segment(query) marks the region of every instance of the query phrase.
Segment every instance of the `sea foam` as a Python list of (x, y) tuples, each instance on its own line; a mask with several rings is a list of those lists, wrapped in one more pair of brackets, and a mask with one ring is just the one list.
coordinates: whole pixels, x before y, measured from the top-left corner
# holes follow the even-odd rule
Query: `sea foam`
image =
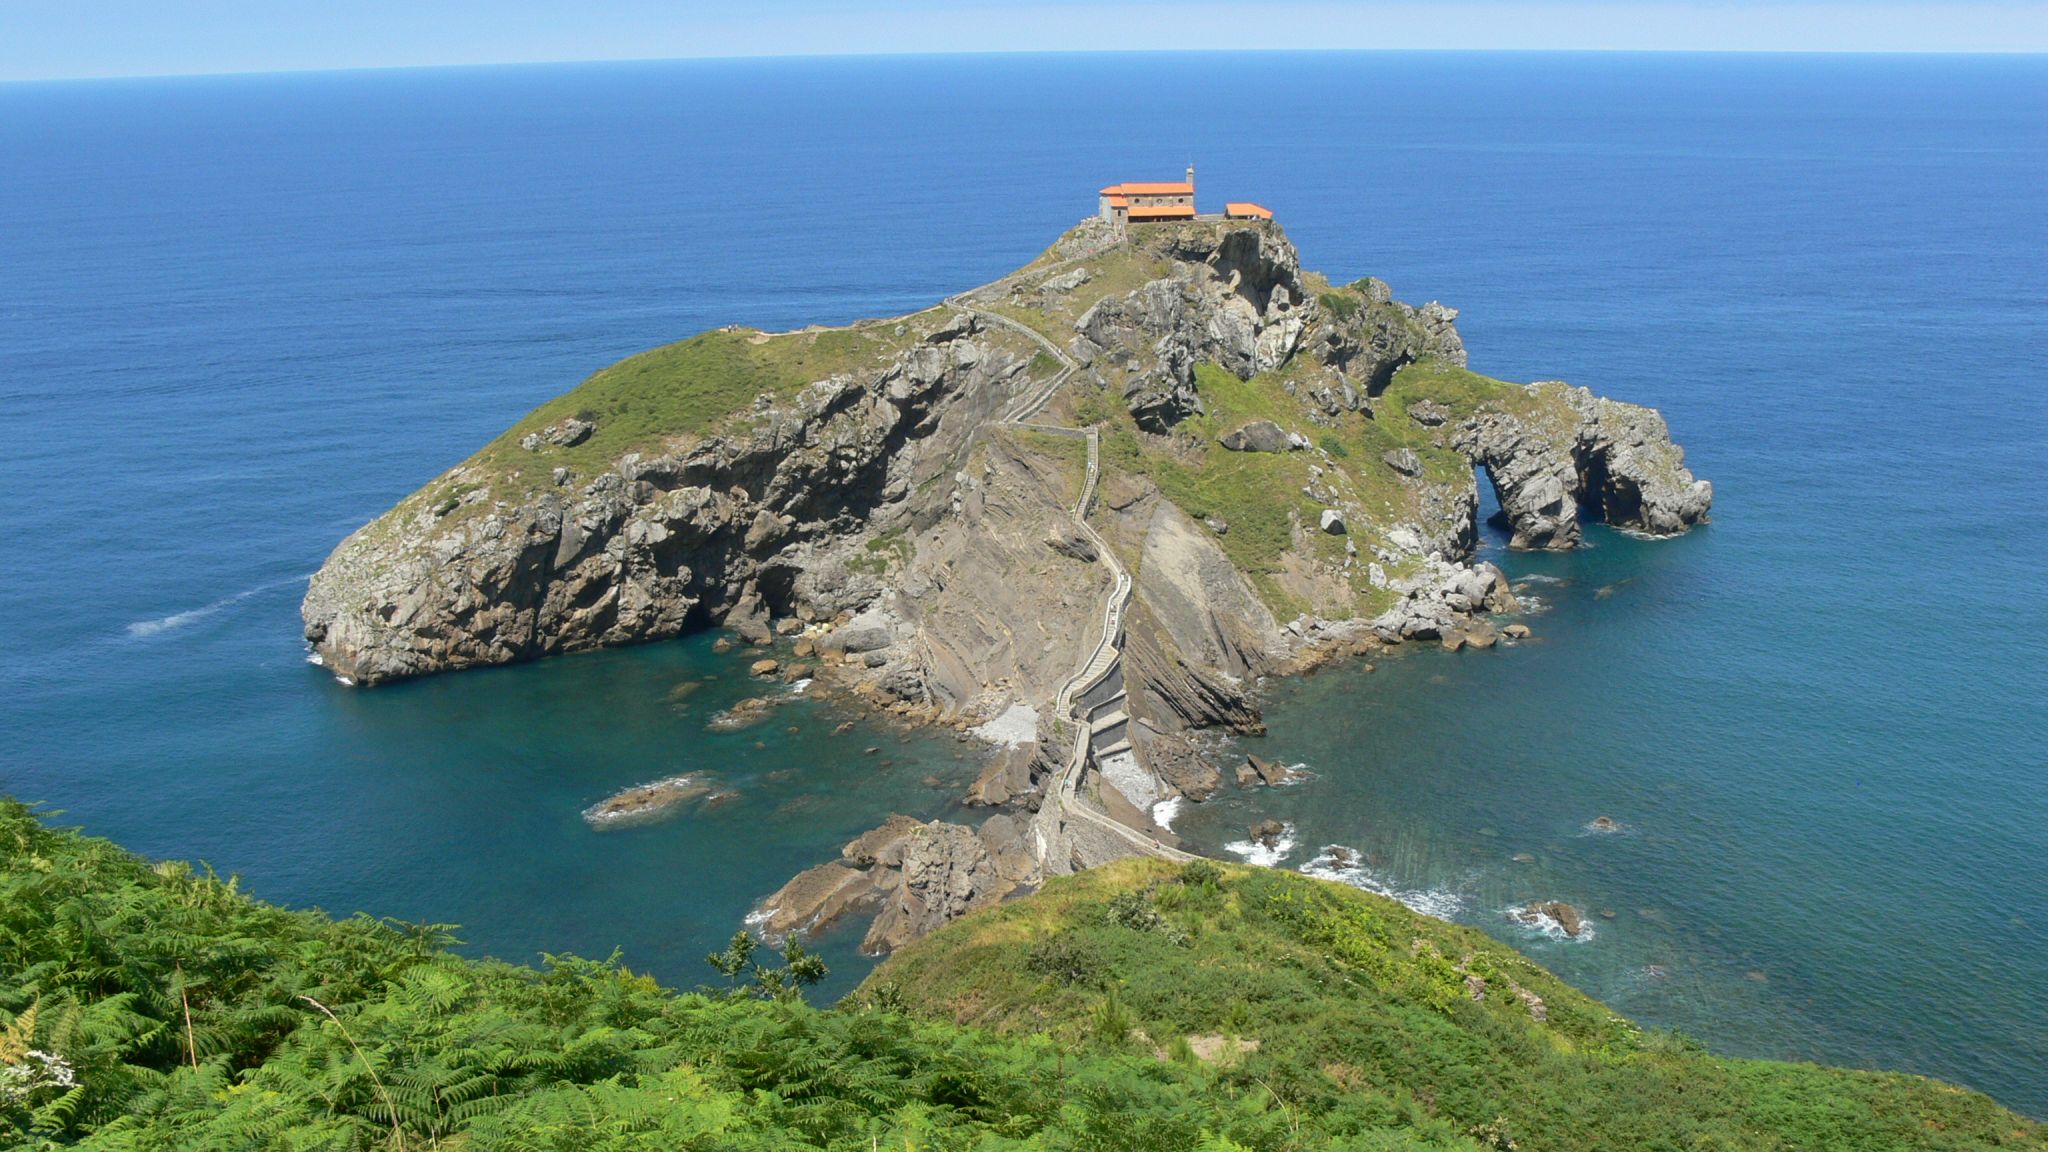
[(1327, 845), (1316, 858), (1301, 865), (1298, 870), (1306, 875), (1339, 882), (1398, 901), (1416, 912), (1444, 920), (1453, 920), (1465, 910), (1464, 897), (1445, 889), (1403, 889), (1390, 884), (1364, 866), (1362, 853), (1343, 845)]
[(1261, 867), (1276, 867), (1290, 855), (1296, 846), (1296, 830), (1294, 825), (1290, 822), (1283, 825), (1283, 831), (1270, 846), (1251, 839), (1229, 842), (1224, 847), (1249, 863)]

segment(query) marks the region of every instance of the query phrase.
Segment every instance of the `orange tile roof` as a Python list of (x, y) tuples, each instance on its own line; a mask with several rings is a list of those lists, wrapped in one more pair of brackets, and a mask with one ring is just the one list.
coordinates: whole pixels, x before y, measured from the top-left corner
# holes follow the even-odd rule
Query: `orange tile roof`
[(1112, 207), (1128, 207), (1129, 203), (1128, 199), (1124, 196), (1120, 194), (1113, 194), (1105, 193), (1108, 205)]
[(1226, 205), (1226, 214), (1230, 216), (1247, 217), (1268, 220), (1273, 218), (1272, 211), (1258, 204), (1250, 202), (1231, 202)]
[(1194, 195), (1194, 188), (1192, 184), (1183, 182), (1128, 182), (1108, 187), (1101, 190), (1101, 195)]
[(1144, 219), (1194, 218), (1197, 214), (1193, 205), (1156, 205), (1134, 206), (1129, 209), (1130, 216), (1133, 220)]

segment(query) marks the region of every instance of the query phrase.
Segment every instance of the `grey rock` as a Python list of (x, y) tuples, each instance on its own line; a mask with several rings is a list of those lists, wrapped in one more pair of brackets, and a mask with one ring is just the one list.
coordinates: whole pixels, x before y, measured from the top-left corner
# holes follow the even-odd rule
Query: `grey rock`
[(1292, 446), (1289, 434), (1272, 421), (1256, 420), (1220, 437), (1219, 441), (1223, 447), (1232, 451), (1276, 453), (1287, 452)]
[(1422, 461), (1411, 449), (1405, 447), (1384, 453), (1382, 459), (1389, 467), (1401, 474), (1412, 478), (1421, 476), (1423, 469)]
[(1076, 528), (1068, 527), (1056, 531), (1046, 539), (1047, 546), (1060, 554), (1085, 563), (1092, 563), (1098, 559), (1098, 550), (1092, 541)]
[(873, 875), (837, 862), (828, 862), (802, 872), (760, 903), (756, 922), (762, 935), (773, 943), (794, 933), (807, 933), (819, 931), (849, 911), (875, 903), (880, 897)]
[(1342, 513), (1335, 509), (1326, 509), (1321, 512), (1319, 526), (1321, 531), (1329, 534), (1340, 535), (1346, 533), (1346, 526)]
[(872, 953), (889, 952), (966, 913), (996, 902), (1015, 887), (1015, 882), (1006, 880), (979, 835), (967, 826), (933, 821), (914, 833), (905, 844), (901, 868), (901, 881), (889, 895), (863, 941), (863, 950)]
[(529, 451), (538, 451), (544, 444), (560, 447), (572, 447), (583, 442), (595, 431), (595, 423), (577, 418), (569, 418), (551, 424), (536, 433), (530, 433), (520, 440), (521, 447)]
[(1051, 295), (1063, 295), (1071, 292), (1089, 281), (1091, 274), (1086, 268), (1078, 267), (1047, 278), (1039, 284), (1041, 292)]
[(1485, 412), (1461, 424), (1452, 438), (1456, 447), (1487, 472), (1512, 533), (1512, 548), (1566, 550), (1581, 543), (1580, 512), (1613, 525), (1656, 535), (1677, 534), (1706, 519), (1713, 495), (1710, 483), (1695, 479), (1683, 463), (1683, 451), (1671, 442), (1664, 421), (1654, 410), (1595, 397), (1587, 390), (1552, 382), (1527, 386), (1560, 401), (1579, 418), (1568, 429), (1535, 424), (1509, 413)]
[(1423, 400), (1409, 406), (1407, 410), (1410, 418), (1414, 423), (1424, 427), (1437, 427), (1447, 423), (1453, 413), (1447, 407), (1433, 400)]
[[(302, 608), (306, 638), (327, 668), (357, 684), (676, 636), (696, 621), (728, 624), (752, 638), (767, 631), (768, 607), (758, 590), (764, 575), (819, 599), (826, 615), (875, 593), (874, 583), (848, 582), (837, 565), (807, 570), (801, 538), (812, 532), (855, 532), (908, 484), (900, 459), (905, 439), (927, 433), (931, 410), (964, 396), (1007, 394), (1030, 357), (976, 340), (974, 317), (959, 312), (928, 339), (862, 376), (833, 376), (753, 411), (751, 424), (660, 452), (631, 453), (578, 489), (560, 485), (497, 507), (486, 475), (455, 469), (342, 543), (311, 580)], [(551, 424), (536, 446), (581, 442), (591, 434), (590, 421)], [(472, 485), (459, 514), (439, 513), (445, 492)]]
[(841, 852), (842, 860), (853, 867), (866, 868), (878, 865), (892, 867), (901, 866), (906, 845), (924, 826), (923, 822), (905, 815), (892, 814), (883, 824), (863, 834), (845, 845)]

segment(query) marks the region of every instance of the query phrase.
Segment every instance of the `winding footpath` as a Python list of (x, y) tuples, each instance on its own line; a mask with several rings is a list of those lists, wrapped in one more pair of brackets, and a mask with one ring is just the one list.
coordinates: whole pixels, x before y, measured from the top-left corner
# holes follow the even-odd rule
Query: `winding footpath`
[[(1027, 324), (968, 303), (969, 298), (1010, 281), (1014, 274), (948, 298), (944, 303), (988, 323), (1017, 331), (1035, 342), (1062, 366), (1046, 385), (1028, 391), (998, 417), (997, 423), (1053, 434), (1085, 437), (1087, 448), (1086, 475), (1081, 493), (1071, 514), (1074, 524), (1094, 546), (1098, 557), (1113, 578), (1101, 612), (1101, 636), (1078, 671), (1060, 688), (1054, 708), (1058, 723), (1076, 728), (1074, 749), (1048, 788), (1045, 803), (1054, 805), (1054, 814), (1062, 823), (1082, 821), (1122, 840), (1140, 854), (1184, 863), (1199, 857), (1165, 844), (1117, 820), (1078, 797), (1078, 785), (1093, 755), (1093, 734), (1087, 718), (1075, 716), (1074, 703), (1117, 670), (1121, 662), (1124, 615), (1133, 589), (1132, 578), (1087, 518), (1100, 476), (1099, 427), (1080, 429), (1029, 421), (1081, 367), (1061, 347)], [(1097, 253), (1089, 252), (1054, 265), (1055, 269)], [(1053, 269), (1033, 269), (1035, 275), (1048, 275)]]

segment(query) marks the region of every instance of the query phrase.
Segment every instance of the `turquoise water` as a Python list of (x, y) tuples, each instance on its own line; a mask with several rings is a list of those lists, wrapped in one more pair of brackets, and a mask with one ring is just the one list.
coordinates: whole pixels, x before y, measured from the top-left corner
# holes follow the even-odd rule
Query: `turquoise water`
[[(1272, 205), (1314, 267), (1457, 305), (1476, 368), (1515, 379), (1560, 377), (1663, 409), (1718, 498), (1713, 526), (1654, 545), (1599, 531), (1583, 554), (1503, 559), (1546, 603), (1532, 644), (1490, 653), (1419, 652), (1272, 688), (1266, 753), (1309, 764), (1315, 780), (1187, 810), (1179, 827), (1219, 849), (1266, 813), (1297, 822), (1294, 868), (1331, 843), (1358, 848), (1374, 883), (1510, 938), (1616, 1007), (1732, 1051), (1908, 1068), (1954, 1078), (2048, 1115), (2048, 708), (2048, 547), (2036, 525), (2048, 355), (2048, 60), (1419, 54), (999, 58), (562, 67), (0, 86), (0, 498), (12, 533), (0, 565), (0, 785), (148, 854), (203, 858), (283, 901), (460, 923), (472, 949), (524, 960), (544, 949), (608, 954), (686, 985), (754, 900), (893, 808), (942, 815), (975, 759), (955, 740), (866, 728), (834, 738), (830, 705), (798, 700), (753, 732), (712, 737), (703, 726), (720, 702), (754, 691), (702, 639), (358, 693), (304, 664), (294, 609), (305, 578), (336, 540), (541, 401), (618, 356), (722, 322), (781, 327), (904, 311), (1008, 271), (1091, 207), (1094, 187), (1197, 163), (1204, 192)], [(577, 812), (617, 787), (685, 770), (716, 770), (743, 798), (650, 828), (595, 834)], [(1582, 943), (1525, 935), (1502, 910), (1539, 896), (1615, 911)], [(861, 972), (844, 935), (832, 943), (839, 988)], [(1582, 832), (1600, 814), (1627, 826), (1611, 837)], [(714, 677), (677, 707), (671, 690)]]

